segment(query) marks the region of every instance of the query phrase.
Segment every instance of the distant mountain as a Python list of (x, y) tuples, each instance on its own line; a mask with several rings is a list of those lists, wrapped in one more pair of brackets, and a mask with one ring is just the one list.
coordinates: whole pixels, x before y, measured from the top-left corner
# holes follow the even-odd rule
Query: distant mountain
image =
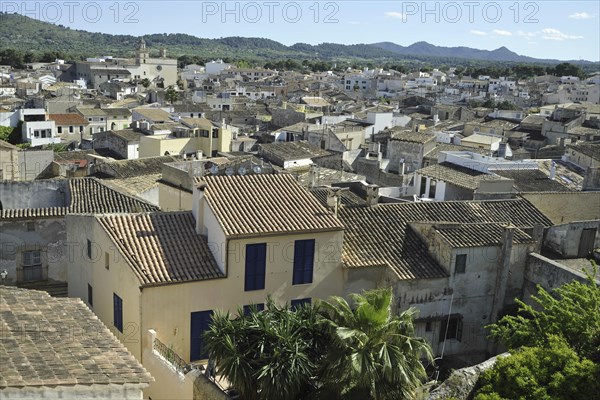
[(476, 49), (467, 47), (447, 47), (437, 46), (421, 41), (405, 47), (394, 43), (388, 42), (375, 43), (371, 45), (399, 55), (426, 56), (461, 58), (475, 60), (502, 61), (509, 62), (524, 62), (528, 63), (537, 62), (561, 62), (557, 60), (542, 60), (520, 55), (511, 51), (505, 47), (501, 47), (492, 51)]
[[(462, 47), (442, 47), (423, 42), (418, 42), (406, 47), (389, 42), (347, 45), (332, 43), (323, 43), (316, 45), (297, 43), (289, 47), (271, 39), (260, 38), (230, 37), (216, 39), (200, 38), (186, 34), (150, 34), (143, 36), (151, 50), (157, 54), (159, 47), (166, 47), (169, 56), (176, 57), (183, 55), (198, 56), (206, 59), (221, 58), (244, 59), (252, 61), (269, 61), (286, 59), (303, 60), (325, 60), (339, 62), (345, 61), (352, 62), (356, 61), (393, 62), (408, 60), (415, 63), (425, 62), (434, 64), (447, 63), (459, 64), (471, 61), (489, 62), (559, 63), (559, 60), (541, 60), (516, 54), (504, 47), (491, 51)], [(138, 38), (131, 35), (116, 35), (83, 31), (41, 21), (17, 14), (0, 13), (0, 51), (19, 50), (27, 63), (27, 53), (47, 54), (50, 59), (55, 52), (73, 59), (86, 56), (112, 55), (119, 57), (132, 56)]]

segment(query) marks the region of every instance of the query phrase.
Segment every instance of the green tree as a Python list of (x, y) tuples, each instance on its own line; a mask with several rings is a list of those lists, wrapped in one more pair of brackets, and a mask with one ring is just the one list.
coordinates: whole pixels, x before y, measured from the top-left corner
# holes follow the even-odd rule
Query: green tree
[(147, 89), (151, 84), (151, 81), (147, 78), (143, 78), (140, 83), (141, 83), (143, 87)]
[(354, 309), (342, 298), (333, 297), (327, 302), (321, 302), (293, 310), (287, 306), (279, 307), (268, 297), (266, 310), (259, 312), (255, 309), (246, 314), (240, 309), (236, 317), (227, 312), (215, 312), (211, 326), (204, 336), (210, 359), (215, 362), (217, 374), (225, 376), (246, 400), (271, 399), (307, 399), (330, 400), (375, 399), (379, 400), (412, 398), (426, 377), (420, 357), (431, 358), (430, 348), (424, 340), (414, 337), (414, 308), (395, 317), (392, 312), (393, 297), (390, 289), (383, 289), (352, 296)]
[(278, 307), (269, 297), (266, 310), (259, 312), (255, 309), (246, 315), (239, 309), (236, 319), (227, 312), (215, 312), (210, 329), (204, 335), (210, 359), (215, 361), (217, 373), (225, 376), (246, 400), (283, 398), (292, 400), (305, 398), (315, 390), (312, 379), (317, 371), (317, 362), (322, 356), (326, 339), (318, 324), (318, 315), (314, 307), (302, 307), (293, 312), (288, 306)]
[(505, 316), (496, 324), (490, 326), (492, 336), (496, 337), (506, 344), (509, 349), (516, 349), (522, 346), (537, 346), (544, 347), (548, 345), (549, 335), (563, 337), (579, 356), (588, 358), (600, 363), (600, 287), (590, 275), (586, 283), (575, 281), (564, 285), (556, 289), (551, 293), (538, 286), (538, 294), (532, 297), (536, 306), (528, 305), (517, 299), (516, 301), (519, 306), (518, 314), (514, 316)]
[(596, 397), (600, 391), (600, 365), (586, 359), (581, 359), (562, 337), (551, 335), (548, 339), (547, 347), (525, 347), (509, 356), (498, 359), (494, 367), (483, 374), (479, 384), (482, 385), (475, 396), (475, 400), (509, 400), (513, 399), (532, 400), (552, 400), (591, 399)]
[(21, 124), (19, 123), (18, 127), (12, 128), (14, 127), (8, 127), (0, 126), (0, 140), (3, 140), (15, 145), (20, 144), (22, 140), (21, 135)]
[(353, 309), (345, 299), (333, 296), (329, 302), (320, 302), (318, 306), (332, 338), (322, 370), (322, 380), (327, 391), (331, 392), (328, 398), (355, 399), (412, 399), (416, 389), (421, 386), (426, 378), (426, 373), (420, 358), (432, 359), (430, 346), (424, 339), (414, 337), (414, 327), (413, 320), (416, 310), (412, 308), (395, 316), (392, 312), (393, 297), (391, 289), (379, 289), (359, 294), (351, 295), (354, 305)]
[(0, 126), (0, 140), (6, 141), (8, 142), (13, 129), (12, 127)]
[(165, 100), (172, 104), (179, 99), (179, 93), (175, 90), (173, 86), (172, 85), (168, 87), (165, 92)]

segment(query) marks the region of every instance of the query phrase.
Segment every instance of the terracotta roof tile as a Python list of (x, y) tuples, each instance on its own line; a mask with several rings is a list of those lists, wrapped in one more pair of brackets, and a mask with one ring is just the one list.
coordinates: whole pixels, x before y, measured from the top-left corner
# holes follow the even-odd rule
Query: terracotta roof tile
[(486, 173), (478, 171), (465, 167), (446, 162), (432, 165), (415, 171), (415, 172), (423, 176), (429, 177), (436, 180), (441, 180), (466, 189), (473, 190), (477, 189), (481, 181), (490, 181), (509, 180), (501, 176)]
[(69, 180), (71, 192), (71, 204), (69, 207), (69, 213), (114, 213), (123, 212), (128, 213), (132, 212), (153, 211), (157, 211), (158, 207), (137, 198), (122, 193), (110, 188), (96, 178), (79, 178)]
[(80, 299), (66, 298), (54, 298), (44, 292), (0, 286), (0, 360), (0, 391), (3, 387), (46, 386), (86, 384), (122, 384), (127, 383), (146, 384), (154, 380), (108, 329), (87, 307)]
[(124, 256), (143, 285), (148, 285), (183, 282), (225, 277), (217, 265), (204, 237), (195, 233), (195, 220), (191, 212), (166, 213), (129, 214), (98, 216), (97, 219)]
[(350, 268), (373, 266), (387, 266), (396, 272), (401, 279), (416, 279), (442, 277), (447, 274), (429, 254), (425, 245), (408, 225), (409, 222), (497, 223), (511, 224), (519, 228), (530, 228), (537, 224), (549, 226), (553, 223), (529, 202), (518, 199), (519, 200), (429, 202), (382, 204), (370, 207), (341, 207), (338, 216), (346, 226), (342, 259), (346, 266)]
[[(437, 223), (432, 226), (435, 232), (454, 248), (498, 246), (502, 245), (505, 225), (492, 223), (482, 224), (471, 224)], [(525, 244), (534, 242), (532, 237), (519, 228), (515, 228), (513, 236), (513, 244)]]
[(74, 113), (69, 113), (67, 114), (50, 114), (48, 119), (55, 121), (56, 126), (86, 126), (90, 124), (85, 118), (78, 114)]
[(207, 185), (205, 192), (206, 199), (213, 210), (227, 237), (234, 237), (259, 235), (342, 230), (343, 226), (330, 210), (319, 203), (317, 199), (297, 183), (291, 175), (285, 174), (272, 175), (226, 176), (208, 176), (204, 179)]

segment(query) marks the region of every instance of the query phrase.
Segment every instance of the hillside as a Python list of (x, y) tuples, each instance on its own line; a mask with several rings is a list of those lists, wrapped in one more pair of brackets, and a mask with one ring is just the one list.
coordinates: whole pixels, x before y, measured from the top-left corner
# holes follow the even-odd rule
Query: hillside
[(511, 51), (505, 47), (501, 47), (492, 51), (476, 49), (467, 47), (447, 47), (437, 46), (424, 42), (418, 42), (406, 47), (389, 42), (373, 43), (372, 46), (401, 55), (425, 55), (441, 57), (450, 57), (479, 60), (518, 62), (524, 62), (528, 63), (535, 62), (561, 62), (557, 60), (542, 60), (520, 55)]
[[(419, 41), (407, 47), (388, 42), (372, 44), (361, 44), (345, 45), (333, 43), (324, 43), (317, 45), (302, 43), (286, 46), (273, 40), (262, 38), (228, 37), (217, 39), (200, 38), (185, 34), (149, 34), (144, 36), (147, 43), (153, 52), (157, 53), (160, 47), (165, 47), (172, 58), (184, 55), (201, 57), (205, 59), (218, 58), (244, 59), (250, 61), (266, 61), (290, 59), (297, 60), (322, 60), (340, 62), (368, 61), (373, 62), (410, 62), (414, 64), (430, 63), (438, 65), (444, 63), (462, 64), (503, 62), (554, 63), (559, 61), (553, 60), (541, 60), (519, 55), (503, 47), (492, 51), (482, 50), (465, 47), (442, 47)], [(22, 52), (26, 61), (34, 55), (46, 54), (50, 60), (54, 54), (71, 59), (93, 56), (110, 55), (121, 57), (132, 56), (138, 38), (130, 35), (116, 35), (75, 30), (61, 25), (56, 25), (17, 14), (0, 13), (0, 50)]]

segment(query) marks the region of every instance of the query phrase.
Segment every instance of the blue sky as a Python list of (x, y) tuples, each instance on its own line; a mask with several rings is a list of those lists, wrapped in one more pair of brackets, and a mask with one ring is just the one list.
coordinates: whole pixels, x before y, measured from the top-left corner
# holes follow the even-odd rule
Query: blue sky
[(388, 41), (403, 45), (423, 41), (442, 46), (465, 46), (490, 50), (504, 46), (517, 53), (539, 58), (600, 60), (600, 1), (478, 1), (472, 0), (448, 2), (398, 1), (295, 1), (279, 0), (235, 1), (153, 1), (78, 0), (36, 1), (0, 1), (0, 9), (5, 12), (14, 11), (46, 21), (95, 32), (141, 35), (152, 33), (185, 33), (201, 37), (214, 38), (231, 36), (266, 37), (288, 45), (298, 42), (314, 44), (329, 42), (348, 44)]

